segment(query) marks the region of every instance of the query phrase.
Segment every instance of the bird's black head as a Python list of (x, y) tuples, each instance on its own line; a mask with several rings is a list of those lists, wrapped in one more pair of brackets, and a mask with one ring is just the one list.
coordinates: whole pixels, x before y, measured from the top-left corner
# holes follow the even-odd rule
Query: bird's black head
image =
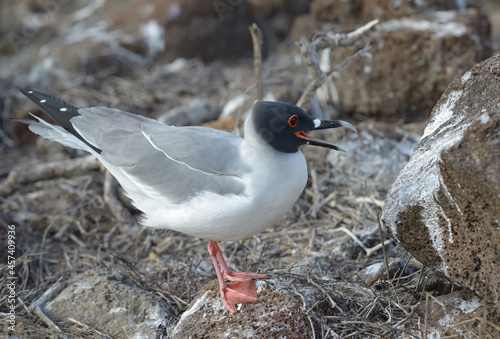
[(340, 146), (310, 137), (305, 132), (310, 130), (342, 127), (346, 127), (356, 131), (352, 125), (343, 121), (338, 121), (322, 120), (313, 118), (300, 108), (294, 105), (280, 102), (258, 101), (253, 108), (253, 124), (258, 135), (274, 148), (278, 151), (286, 153), (294, 153), (298, 151), (299, 146), (307, 144), (325, 147), (346, 152), (346, 150)]

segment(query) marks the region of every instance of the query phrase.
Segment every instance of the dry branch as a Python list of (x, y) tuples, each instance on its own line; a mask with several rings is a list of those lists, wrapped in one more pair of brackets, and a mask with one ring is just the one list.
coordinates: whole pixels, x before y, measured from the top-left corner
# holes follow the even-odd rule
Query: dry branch
[(255, 74), (256, 90), (256, 100), (262, 100), (263, 96), (262, 77), (262, 72), (261, 68), (262, 62), (262, 57), (261, 48), (263, 41), (263, 34), (261, 30), (254, 22), (249, 28), (252, 38), (253, 43), (254, 63)]
[(366, 256), (369, 257), (377, 251), (384, 247), (393, 241), (393, 239), (389, 239), (384, 242), (382, 242), (370, 248), (366, 247), (358, 238), (354, 233), (342, 225), (341, 227), (336, 228), (332, 231), (342, 231), (348, 235), (352, 240), (366, 252)]
[[(383, 252), (385, 268), (386, 268), (387, 280), (390, 280), (390, 272), (387, 255), (384, 241), (380, 218), (379, 214), (377, 214), (378, 227), (380, 238), (381, 243)], [(404, 270), (405, 269), (401, 270), (404, 271)]]
[(6, 197), (23, 185), (28, 185), (35, 182), (61, 176), (77, 176), (100, 168), (98, 160), (93, 156), (87, 156), (74, 159), (38, 164), (31, 167), (25, 167), (10, 171), (10, 172), (6, 180), (0, 183), (0, 196)]
[(113, 338), (113, 337), (101, 332), (96, 329), (81, 322), (77, 320), (70, 317), (67, 320), (80, 326), (87, 330), (91, 331), (93, 333), (98, 337), (96, 338), (105, 339), (109, 339)]
[(60, 278), (55, 284), (46, 291), (45, 291), (43, 295), (35, 301), (29, 306), (29, 310), (34, 314), (47, 325), (57, 331), (61, 331), (59, 327), (44, 313), (42, 309), (43, 305), (52, 299), (61, 292), (64, 287), (64, 283), (61, 282), (62, 278)]
[(344, 67), (360, 55), (366, 52), (367, 45), (362, 49), (354, 54), (338, 65), (331, 71), (327, 73), (323, 72), (319, 65), (319, 55), (320, 51), (327, 48), (340, 47), (346, 47), (353, 46), (361, 37), (375, 26), (379, 21), (376, 19), (350, 33), (334, 34), (333, 32), (321, 33), (315, 33), (311, 38), (309, 42), (296, 42), (301, 54), (304, 65), (307, 67), (309, 73), (313, 78), (297, 103), (297, 106), (304, 108), (311, 100), (314, 96), (318, 88), (323, 84), (330, 74)]

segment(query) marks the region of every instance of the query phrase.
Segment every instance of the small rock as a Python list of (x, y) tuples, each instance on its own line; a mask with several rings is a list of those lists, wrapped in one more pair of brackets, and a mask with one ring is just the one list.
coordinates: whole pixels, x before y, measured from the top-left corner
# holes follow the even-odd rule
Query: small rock
[[(188, 310), (183, 313), (178, 323), (172, 331), (172, 338), (292, 338), (312, 338), (313, 334), (310, 321), (305, 314), (310, 314), (314, 323), (314, 315), (323, 316), (332, 312), (328, 303), (322, 293), (312, 286), (293, 278), (289, 282), (284, 278), (276, 279), (256, 280), (259, 303), (238, 305), (236, 313), (232, 314), (225, 308), (221, 300), (217, 281), (215, 280), (208, 284), (199, 292), (199, 296)], [(319, 325), (315, 326), (317, 330)]]
[[(441, 296), (429, 298), (427, 308), (425, 298), (417, 307), (413, 320), (405, 324), (409, 334), (418, 337), (427, 329), (427, 338), (464, 338), (469, 339), (482, 337), (481, 334), (483, 324), (480, 323), (484, 313), (484, 302), (470, 291), (463, 290), (449, 293)], [(486, 320), (491, 324), (500, 324), (500, 319), (498, 313), (489, 306)], [(485, 337), (496, 338), (500, 338), (500, 331), (498, 327), (488, 325)]]
[(109, 335), (127, 338), (155, 338), (168, 325), (171, 317), (168, 313), (169, 307), (158, 295), (138, 288), (124, 272), (111, 272), (105, 269), (91, 269), (73, 278), (69, 285), (54, 299), (44, 306), (44, 310), (53, 320), (62, 321), (72, 318)]
[(495, 56), (475, 66), (463, 76), (452, 83), (433, 110), (432, 115), (422, 138), (415, 148), (409, 162), (399, 175), (387, 196), (382, 218), (390, 234), (421, 262), (444, 275), (457, 284), (472, 289), (492, 303), (500, 303), (500, 204), (500, 86), (498, 79), (500, 72), (500, 56)]
[[(367, 286), (371, 286), (379, 280), (383, 280), (387, 279), (387, 270), (384, 262), (379, 262), (371, 265), (358, 272), (358, 275)], [(403, 278), (403, 279), (416, 271), (412, 264), (400, 258), (395, 258), (390, 260), (388, 264), (389, 268), (389, 278), (391, 279), (399, 277)]]

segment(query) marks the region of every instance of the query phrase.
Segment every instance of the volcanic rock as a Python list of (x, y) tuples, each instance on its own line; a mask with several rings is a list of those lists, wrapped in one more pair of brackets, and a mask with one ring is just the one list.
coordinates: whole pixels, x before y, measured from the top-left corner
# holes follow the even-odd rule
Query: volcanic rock
[(285, 278), (256, 281), (259, 302), (254, 304), (243, 304), (237, 305), (238, 312), (232, 314), (225, 308), (221, 300), (218, 285), (216, 279), (199, 292), (199, 296), (188, 310), (184, 312), (172, 333), (172, 338), (270, 338), (309, 338), (314, 336), (313, 329), (320, 326), (312, 326), (314, 321), (312, 315), (331, 312), (329, 304), (322, 293), (315, 287), (294, 279), (287, 283)]
[(91, 269), (73, 278), (71, 282), (56, 298), (42, 308), (55, 321), (66, 321), (71, 318), (107, 334), (124, 338), (146, 338), (157, 337), (168, 324), (171, 317), (168, 312), (169, 307), (161, 298), (153, 293), (138, 288), (124, 272), (114, 272), (103, 269)]
[[(489, 25), (485, 17), (474, 8), (462, 12), (454, 11), (438, 12), (395, 19), (380, 23), (370, 40), (369, 51), (371, 58), (360, 58), (336, 74), (333, 79), (335, 85), (333, 98), (338, 97), (338, 105), (343, 111), (360, 113), (387, 121), (421, 121), (427, 119), (430, 111), (451, 81), (456, 77), (462, 75), (474, 65), (490, 56), (489, 41)], [(337, 65), (356, 50), (352, 48), (344, 49), (337, 48), (332, 50), (330, 57), (331, 65)]]
[(500, 299), (500, 185), (500, 86), (498, 80), (500, 73), (500, 56), (495, 56), (477, 65), (452, 83), (433, 110), (431, 118), (420, 141), (416, 146), (409, 162), (401, 172), (389, 192), (385, 202), (382, 218), (390, 234), (420, 261), (460, 285), (471, 289), (491, 302), (498, 303)]

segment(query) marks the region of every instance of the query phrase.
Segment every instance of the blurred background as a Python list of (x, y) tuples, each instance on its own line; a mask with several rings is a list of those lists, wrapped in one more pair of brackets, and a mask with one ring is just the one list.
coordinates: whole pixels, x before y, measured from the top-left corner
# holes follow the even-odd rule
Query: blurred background
[[(194, 124), (217, 119), (227, 102), (243, 94), (248, 106), (255, 97), (251, 36), (247, 27), (255, 22), (263, 30), (263, 84), (265, 92), (277, 100), (296, 103), (310, 79), (295, 42), (310, 38), (314, 32), (349, 32), (376, 18), (381, 22), (371, 35), (352, 48), (335, 48), (323, 50), (320, 55), (323, 70), (328, 71), (369, 41), (371, 58), (361, 58), (333, 75), (317, 96), (323, 110), (349, 115), (359, 119), (367, 118), (402, 123), (426, 120), (433, 106), (449, 83), (477, 63), (489, 57), (500, 48), (500, 1), (432, 0), (415, 1), (363, 0), (344, 1), (326, 0), (209, 0), (164, 1), (128, 0), (123, 2), (99, 0), (5, 0), (0, 3), (0, 111), (3, 116), (23, 117), (32, 105), (17, 92), (18, 88), (31, 87), (63, 98), (79, 107), (101, 105), (114, 107), (154, 117), (166, 114), (175, 115), (174, 109), (197, 106), (202, 112), (199, 118), (183, 121), (169, 120), (178, 124)], [(20, 131), (10, 132), (3, 121), (2, 150), (33, 140)]]

